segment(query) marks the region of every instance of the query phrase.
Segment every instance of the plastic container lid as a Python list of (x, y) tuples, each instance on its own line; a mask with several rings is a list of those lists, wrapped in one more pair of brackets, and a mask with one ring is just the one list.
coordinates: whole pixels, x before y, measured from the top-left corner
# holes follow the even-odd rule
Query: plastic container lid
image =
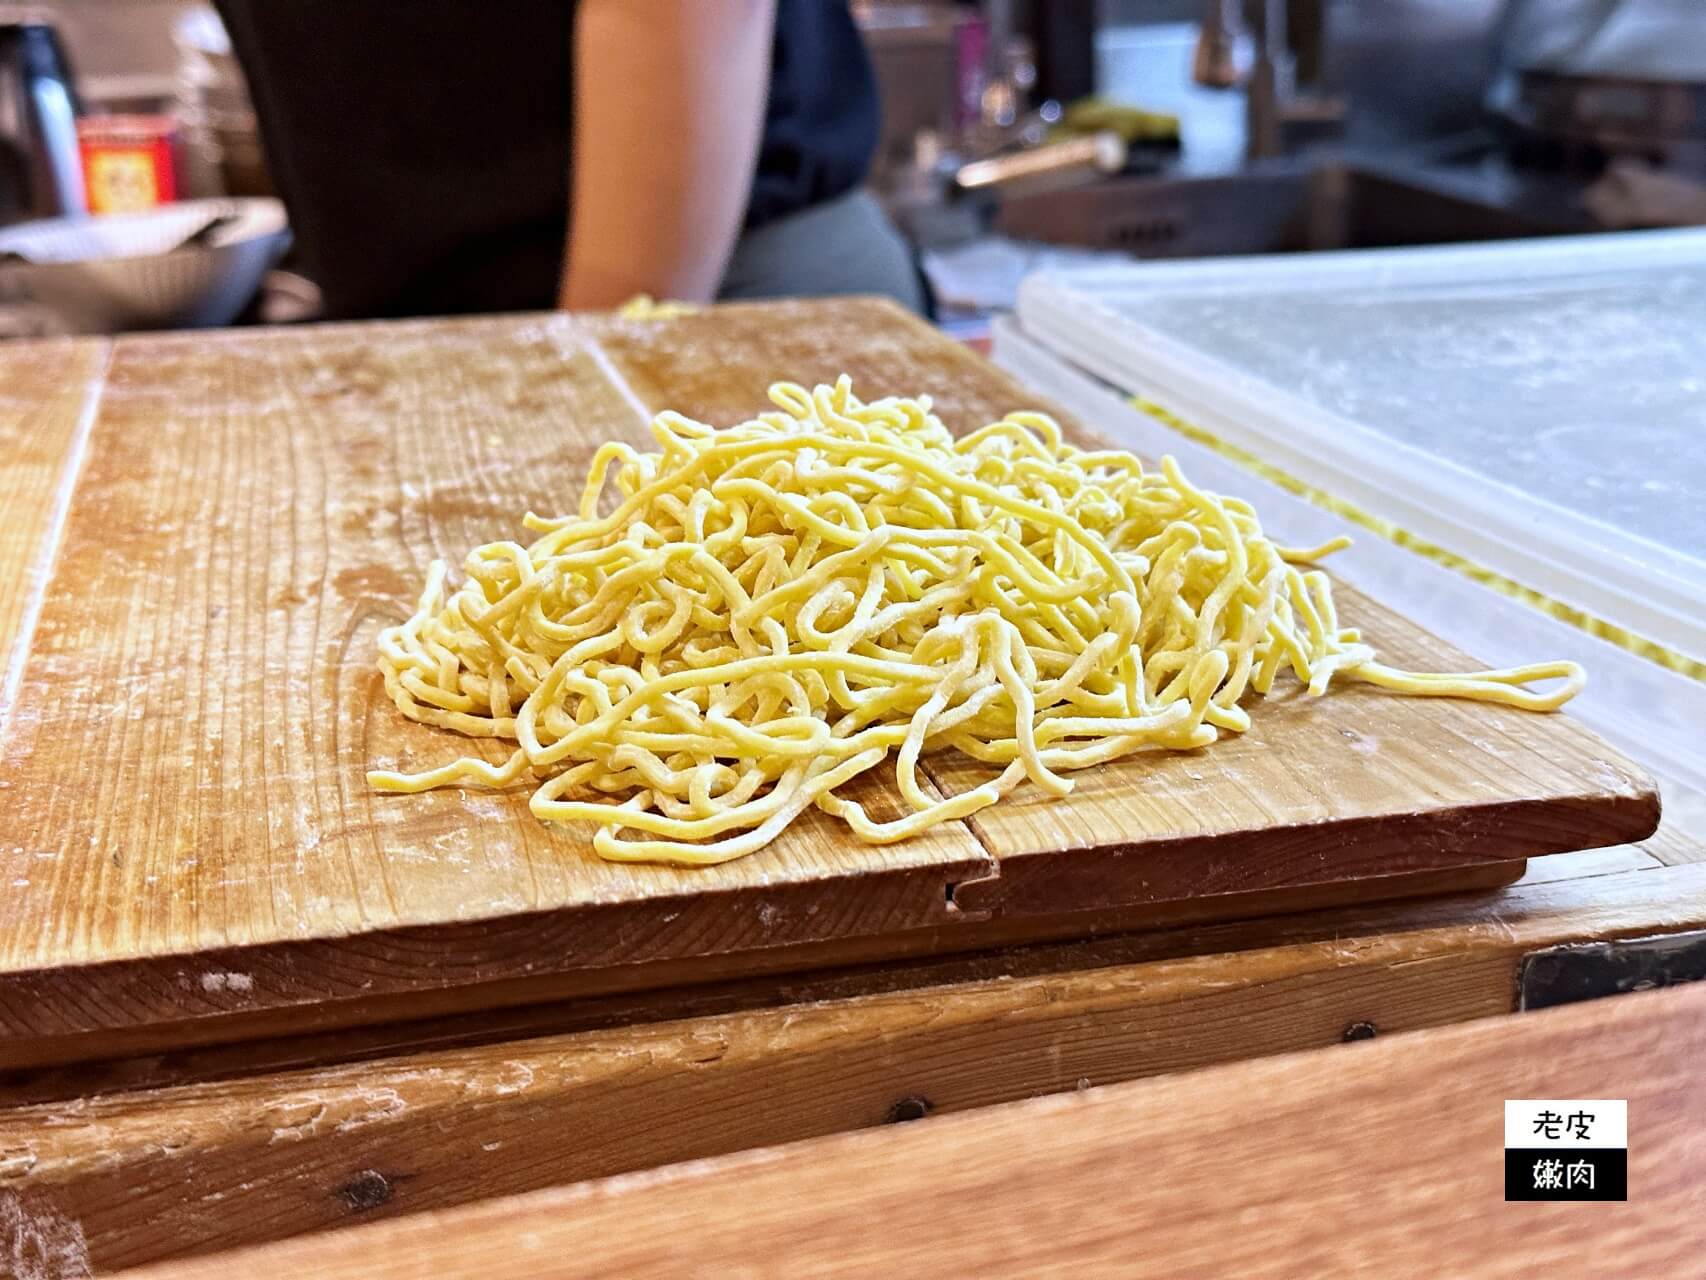
[(1022, 286), (1018, 314), (1028, 334), (1111, 383), (1154, 399), (1228, 440), (1527, 585), (1698, 660), (1706, 660), (1706, 318), (1706, 230), (1562, 238), (1514, 244), (1221, 260), (1036, 277)]
[[(1698, 786), (1706, 784), (1706, 683), (1689, 663), (1706, 662), (1706, 230), (1560, 238), (1518, 243), (1197, 261), (1039, 275), (1024, 282), (1008, 348), (1022, 335), (1034, 376), (1051, 372), (1042, 352), (1076, 375), (1152, 400), (1231, 447), (1565, 608), (1579, 619), (1570, 625), (1484, 588), (1442, 594), (1440, 581), (1404, 600), (1384, 588), (1402, 568), (1390, 556), (1359, 584), (1487, 660), (1511, 661), (1513, 645), (1455, 622), (1450, 610), (1532, 618), (1528, 659), (1578, 655), (1591, 669), (1583, 716), (1659, 770), (1672, 763)], [(1187, 454), (1178, 435), (1132, 445)], [(1531, 646), (1568, 635), (1581, 639), (1570, 654)]]

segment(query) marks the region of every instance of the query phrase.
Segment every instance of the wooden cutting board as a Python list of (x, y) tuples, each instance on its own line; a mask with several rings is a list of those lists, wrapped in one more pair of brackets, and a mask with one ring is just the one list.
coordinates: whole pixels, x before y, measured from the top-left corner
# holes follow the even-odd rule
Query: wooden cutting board
[[(9, 651), (0, 709), (0, 1066), (76, 1060), (545, 999), (1075, 934), (1163, 919), (1214, 917), (1510, 881), (1530, 856), (1641, 839), (1656, 826), (1658, 798), (1638, 769), (1570, 720), (1468, 703), (1414, 701), (1355, 686), (1316, 702), (1288, 693), (1256, 707), (1256, 729), (1201, 753), (1147, 756), (1085, 774), (1064, 803), (1022, 790), (994, 809), (898, 846), (866, 847), (814, 812), (763, 853), (717, 868), (690, 870), (600, 863), (582, 830), (545, 828), (527, 813), (525, 792), (375, 796), (363, 776), (377, 762), (419, 767), (464, 752), (467, 741), (403, 721), (385, 697), (373, 662), (376, 633), (408, 611), (430, 561), (518, 531), (521, 512), (567, 509), (597, 443), (612, 436), (643, 442), (650, 412), (669, 406), (724, 424), (760, 408), (771, 379), (827, 380), (846, 369), (866, 395), (929, 392), (950, 425), (965, 429), (1037, 399), (969, 352), (884, 303), (842, 300), (733, 307), (662, 322), (535, 316), (37, 344), (0, 350), (0, 495), (0, 643)], [(1342, 608), (1393, 661), (1438, 669), (1470, 660), (1348, 591)], [(949, 793), (981, 777), (963, 761), (936, 760), (930, 777)], [(874, 782), (862, 797), (876, 813), (894, 801)]]

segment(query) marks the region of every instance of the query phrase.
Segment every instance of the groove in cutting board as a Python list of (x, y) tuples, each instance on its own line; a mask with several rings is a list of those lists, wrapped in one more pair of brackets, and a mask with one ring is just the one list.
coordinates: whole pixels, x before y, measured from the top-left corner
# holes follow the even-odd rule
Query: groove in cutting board
[(0, 387), (0, 522), (0, 733), (20, 684), (24, 662), (51, 572), (78, 470), (99, 400), (110, 347), (104, 340), (74, 339), (45, 342), (20, 342), (8, 345)]

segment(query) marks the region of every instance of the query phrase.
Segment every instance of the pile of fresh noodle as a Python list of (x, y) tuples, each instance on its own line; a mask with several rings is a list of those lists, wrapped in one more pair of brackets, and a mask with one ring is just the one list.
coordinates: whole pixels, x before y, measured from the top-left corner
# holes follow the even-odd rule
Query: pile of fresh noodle
[[(594, 850), (605, 859), (708, 865), (762, 849), (810, 804), (842, 819), (862, 841), (890, 842), (991, 805), (1026, 778), (1056, 797), (1071, 790), (1070, 772), (1151, 747), (1200, 748), (1250, 725), (1245, 694), (1265, 694), (1284, 670), (1320, 696), (1338, 676), (1405, 693), (1490, 700), (1539, 711), (1557, 708), (1583, 685), (1581, 668), (1565, 662), (1467, 675), (1409, 674), (1381, 665), (1356, 631), (1339, 624), (1327, 576), (1307, 565), (1339, 544), (1288, 552), (1269, 541), (1248, 504), (1196, 489), (1169, 458), (1151, 471), (1129, 452), (1077, 450), (1043, 414), (1015, 413), (955, 441), (923, 397), (860, 402), (845, 376), (832, 387), (772, 386), (773, 411), (723, 430), (665, 412), (652, 423), (658, 453), (609, 442), (596, 454), (576, 515), (524, 519), (536, 542), (494, 542), (470, 553), (462, 586), (447, 597), (444, 564), (435, 562), (415, 615), (381, 635), (381, 666), (390, 696), (410, 719), (520, 744), (502, 767), (469, 757), (425, 773), (372, 772), (379, 790), (416, 791), (457, 783), (536, 785), (530, 807), (540, 819), (597, 823)], [(922, 751), (956, 749), (992, 767), (988, 782), (941, 800), (918, 776)], [(890, 758), (909, 815), (879, 823), (847, 796), (847, 783)], [(1564, 682), (1545, 695), (1524, 686), (1556, 677)]]

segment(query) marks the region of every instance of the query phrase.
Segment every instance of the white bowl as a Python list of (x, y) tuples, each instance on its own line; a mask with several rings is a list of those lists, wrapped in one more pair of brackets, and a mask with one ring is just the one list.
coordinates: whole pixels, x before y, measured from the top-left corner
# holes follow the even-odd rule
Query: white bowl
[[(254, 296), (264, 275), (289, 245), (289, 229), (282, 203), (272, 198), (192, 200), (140, 213), (52, 219), (0, 229), (0, 254), (16, 252), (28, 261), (0, 264), (0, 270), (36, 301), (51, 309), (75, 333), (113, 332), (130, 329), (211, 327), (230, 323)], [(228, 213), (234, 220), (215, 230), (205, 244), (173, 249), (212, 218)]]

